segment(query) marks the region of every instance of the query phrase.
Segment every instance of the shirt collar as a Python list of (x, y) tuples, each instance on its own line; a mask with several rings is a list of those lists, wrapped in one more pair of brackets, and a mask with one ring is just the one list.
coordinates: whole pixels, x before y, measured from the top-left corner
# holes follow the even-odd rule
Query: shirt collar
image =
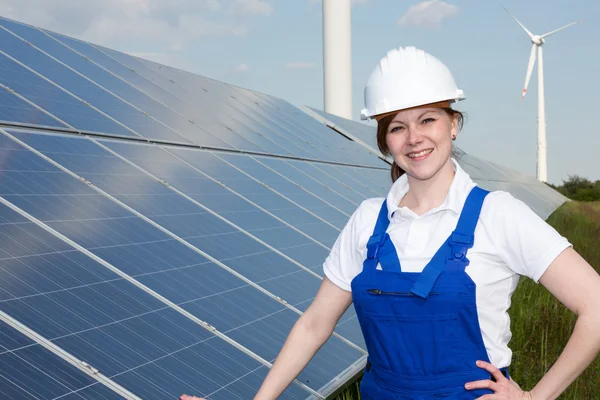
[[(451, 158), (452, 163), (455, 174), (451, 185), (444, 201), (440, 206), (429, 211), (422, 216), (425, 216), (443, 210), (451, 210), (458, 215), (461, 213), (464, 203), (468, 194), (475, 184), (467, 173), (463, 170), (455, 159)], [(406, 173), (395, 181), (389, 192), (386, 200), (388, 209), (388, 219), (391, 220), (395, 212), (401, 213), (399, 215), (409, 216), (413, 218), (418, 218), (417, 215), (406, 207), (398, 207), (399, 201), (407, 194), (409, 187), (408, 181)]]

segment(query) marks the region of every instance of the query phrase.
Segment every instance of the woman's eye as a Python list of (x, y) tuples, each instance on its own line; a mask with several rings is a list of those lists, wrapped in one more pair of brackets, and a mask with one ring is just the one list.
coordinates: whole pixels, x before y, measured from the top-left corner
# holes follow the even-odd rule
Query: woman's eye
[(390, 133), (398, 132), (404, 129), (404, 127), (402, 126), (398, 126), (394, 127), (390, 129)]
[(435, 119), (433, 118), (427, 118), (421, 121), (423, 122), (421, 123), (425, 124), (430, 123), (435, 121)]

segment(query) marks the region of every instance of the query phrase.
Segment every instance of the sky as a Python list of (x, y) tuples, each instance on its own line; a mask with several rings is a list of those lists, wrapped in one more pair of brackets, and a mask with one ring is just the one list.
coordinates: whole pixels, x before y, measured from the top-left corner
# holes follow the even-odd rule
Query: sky
[[(466, 124), (455, 144), (470, 154), (535, 176), (537, 131), (537, 63), (525, 99), (521, 99), (531, 44), (528, 37), (503, 9), (502, 4), (534, 34), (543, 34), (577, 20), (582, 22), (547, 38), (544, 48), (544, 66), (548, 153), (548, 181), (559, 185), (572, 174), (595, 180), (600, 179), (600, 129), (598, 97), (600, 93), (600, 2), (592, 0), (504, 0), (500, 2), (476, 0), (429, 0), (424, 2), (396, 0), (352, 0), (352, 89), (353, 119), (360, 120), (364, 86), (371, 71), (388, 50), (402, 46), (416, 46), (435, 56), (448, 66), (467, 98), (456, 106), (467, 114)], [(0, 0), (0, 15), (222, 81), (282, 98), (297, 106), (323, 108), (323, 74), (322, 5), (320, 0)]]

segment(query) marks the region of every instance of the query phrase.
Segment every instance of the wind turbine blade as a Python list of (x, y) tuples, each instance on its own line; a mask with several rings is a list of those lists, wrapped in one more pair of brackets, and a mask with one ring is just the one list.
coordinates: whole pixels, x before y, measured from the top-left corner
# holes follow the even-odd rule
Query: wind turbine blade
[(528, 67), (525, 82), (524, 89), (522, 95), (522, 100), (525, 97), (533, 69), (536, 59), (536, 44), (533, 44), (531, 50)]
[(526, 32), (530, 39), (534, 39), (533, 38), (534, 35), (521, 23), (503, 6), (502, 6), (505, 10), (517, 23), (522, 29)]
[(565, 29), (582, 21), (579, 20), (574, 22), (573, 22), (555, 30), (540, 36), (542, 39), (547, 37), (555, 33)]

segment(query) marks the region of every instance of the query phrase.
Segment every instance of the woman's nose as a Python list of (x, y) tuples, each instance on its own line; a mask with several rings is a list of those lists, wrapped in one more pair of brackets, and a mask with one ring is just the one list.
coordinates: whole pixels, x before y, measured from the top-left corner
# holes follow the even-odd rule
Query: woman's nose
[(413, 127), (409, 127), (411, 128), (408, 128), (408, 133), (407, 142), (410, 144), (415, 144), (420, 142), (422, 138), (422, 137), (421, 133), (418, 128)]

